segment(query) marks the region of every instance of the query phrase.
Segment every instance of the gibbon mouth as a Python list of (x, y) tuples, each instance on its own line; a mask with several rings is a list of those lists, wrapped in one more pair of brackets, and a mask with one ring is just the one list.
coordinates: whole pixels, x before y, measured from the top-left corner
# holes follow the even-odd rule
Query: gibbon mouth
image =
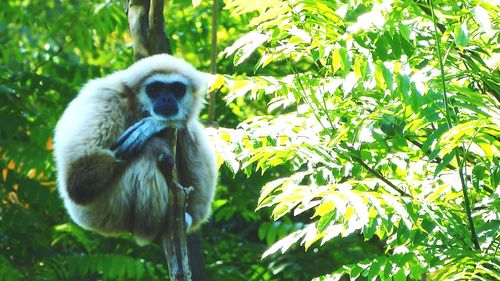
[(165, 117), (171, 117), (176, 115), (179, 111), (179, 110), (177, 106), (159, 106), (154, 108), (154, 112), (159, 115)]

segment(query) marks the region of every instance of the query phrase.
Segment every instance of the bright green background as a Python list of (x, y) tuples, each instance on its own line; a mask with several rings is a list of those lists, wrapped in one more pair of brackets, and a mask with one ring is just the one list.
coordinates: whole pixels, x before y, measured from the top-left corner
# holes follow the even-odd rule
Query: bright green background
[[(361, 280), (499, 280), (499, 232), (500, 132), (499, 9), (496, 1), (434, 1), (399, 1), (227, 0), (219, 4), (217, 75), (211, 78), (211, 94), (216, 95), (216, 125), (208, 130), (218, 152), (220, 179), (211, 221), (203, 227), (202, 234), (208, 280), (330, 280), (357, 278)], [(0, 280), (164, 280), (167, 275), (163, 254), (157, 246), (138, 247), (129, 236), (106, 238), (84, 230), (71, 223), (56, 192), (54, 164), (51, 153), (53, 128), (64, 108), (85, 81), (131, 65), (133, 56), (122, 1), (4, 1), (0, 4), (0, 229)], [(174, 53), (207, 72), (210, 64), (211, 1), (176, 1), (167, 1), (166, 22)]]

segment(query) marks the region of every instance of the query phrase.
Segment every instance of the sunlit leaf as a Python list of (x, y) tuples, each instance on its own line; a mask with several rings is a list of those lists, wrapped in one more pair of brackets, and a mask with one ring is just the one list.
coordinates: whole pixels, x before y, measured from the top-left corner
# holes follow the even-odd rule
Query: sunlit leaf
[(455, 41), (458, 46), (465, 47), (469, 41), (469, 31), (467, 26), (465, 22), (459, 25), (456, 25), (454, 30), (455, 36)]
[(195, 8), (200, 5), (201, 1), (202, 0), (192, 0), (192, 4), (193, 8)]

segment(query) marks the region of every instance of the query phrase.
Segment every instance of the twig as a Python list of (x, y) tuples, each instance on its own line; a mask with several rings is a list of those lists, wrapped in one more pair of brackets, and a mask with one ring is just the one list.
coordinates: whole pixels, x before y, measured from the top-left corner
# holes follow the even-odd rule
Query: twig
[[(213, 0), (212, 11), (212, 15), (211, 46), (211, 50), (210, 73), (215, 74), (216, 72), (217, 47), (217, 41), (218, 11), (219, 7), (218, 0)], [(209, 98), (208, 107), (208, 124), (213, 125), (215, 118), (215, 98), (216, 90), (210, 94)]]
[(401, 196), (404, 196), (411, 197), (411, 195), (407, 193), (398, 187), (390, 181), (377, 171), (368, 166), (363, 160), (355, 156), (351, 155), (351, 159), (352, 159), (359, 164), (368, 171), (368, 172), (376, 177), (394, 190), (398, 192)]
[[(461, 161), (459, 153), (456, 147), (452, 150), (454, 152), (458, 167), (458, 171), (461, 184), (464, 201), (469, 227), (471, 234), (471, 240), (476, 250), (480, 250), (480, 246), (478, 240), (472, 216), (469, 197), (468, 192), (468, 188), (466, 183), (465, 176), (463, 171), (463, 167), (465, 160)], [(452, 122), (451, 115), (449, 107), (449, 103), (446, 90), (445, 78), (444, 73), (444, 67), (440, 48), (440, 39), (438, 35), (438, 31), (437, 22), (435, 17), (433, 4), (432, 0), (428, 0), (429, 2), (430, 8), (432, 15), (432, 19), (434, 27), (434, 33), (436, 48), (437, 55), (439, 63), (441, 78), (441, 83), (443, 94), (443, 106), (444, 104), (446, 122), (448, 129), (451, 129), (453, 125)]]

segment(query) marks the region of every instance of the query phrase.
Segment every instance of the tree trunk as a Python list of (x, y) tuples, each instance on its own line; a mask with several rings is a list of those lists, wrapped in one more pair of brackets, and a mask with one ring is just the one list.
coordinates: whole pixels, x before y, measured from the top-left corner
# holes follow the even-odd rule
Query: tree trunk
[[(177, 129), (170, 129), (166, 135), (170, 143), (171, 152), (174, 159), (174, 165), (171, 171), (164, 171), (164, 175), (169, 187), (169, 197), (167, 219), (167, 223), (160, 239), (160, 244), (166, 256), (170, 279), (178, 281), (191, 281), (191, 271), (189, 261), (189, 253), (193, 254), (194, 262), (190, 262), (195, 266), (195, 281), (201, 281), (206, 279), (204, 271), (203, 256), (201, 249), (199, 234), (190, 237), (189, 241), (195, 241), (194, 245), (187, 246), (185, 215), (187, 198), (191, 189), (182, 187), (179, 180), (176, 165)], [(129, 27), (133, 42), (134, 56), (135, 61), (145, 57), (160, 53), (172, 54), (171, 49), (164, 27), (165, 26), (163, 14), (164, 8), (164, 0), (125, 0), (125, 7), (129, 23)], [(161, 154), (158, 159), (161, 161), (163, 156)]]

